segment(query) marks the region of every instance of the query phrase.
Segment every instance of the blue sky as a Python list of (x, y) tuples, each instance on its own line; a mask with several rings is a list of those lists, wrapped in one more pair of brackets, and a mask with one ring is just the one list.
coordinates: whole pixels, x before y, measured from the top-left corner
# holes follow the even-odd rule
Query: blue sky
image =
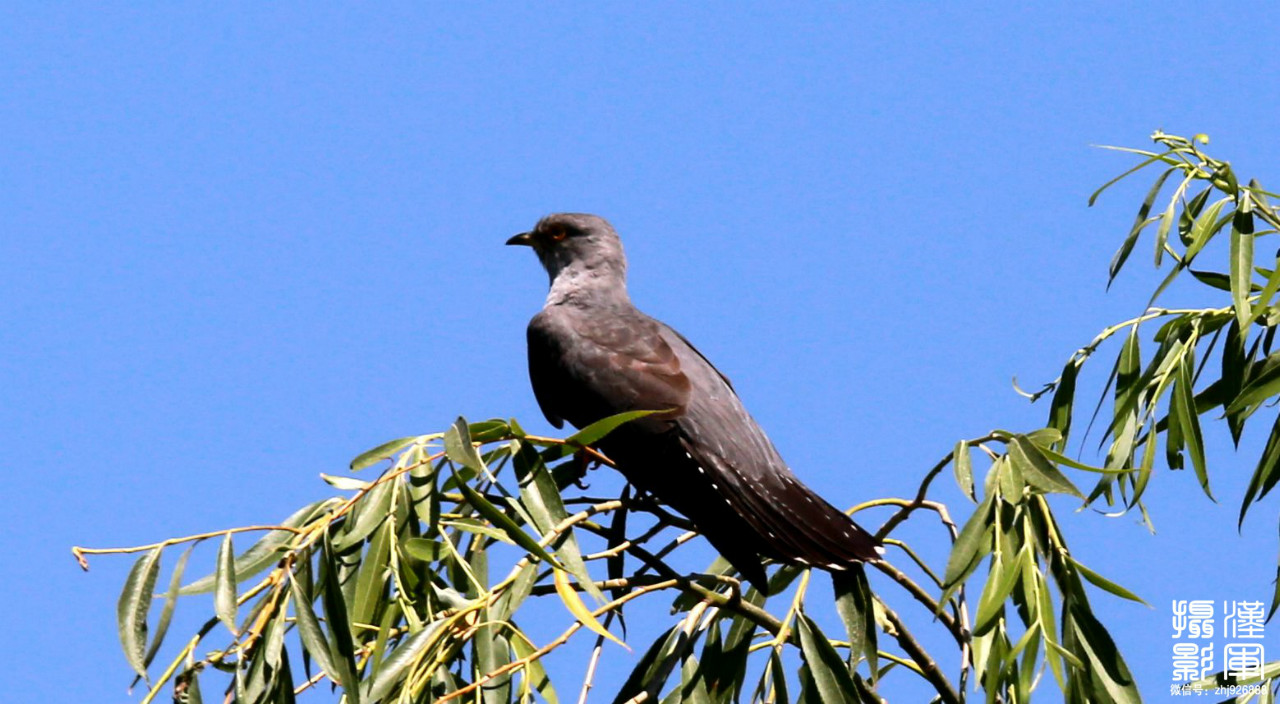
[[(1, 601), (12, 648), (2, 664), (8, 688), (40, 701), (126, 701), (127, 669), (116, 642), (113, 605), (130, 560), (100, 558), (82, 575), (67, 552), (71, 544), (122, 545), (279, 518), (327, 492), (316, 473), (341, 471), (352, 456), (391, 437), (441, 429), (455, 417), (511, 416), (546, 431), (525, 378), (523, 327), (543, 299), (546, 279), (529, 253), (500, 246), (548, 211), (596, 211), (618, 226), (630, 255), (633, 299), (689, 336), (727, 375), (794, 468), (837, 505), (912, 492), (921, 473), (963, 436), (1040, 427), (1046, 408), (1026, 405), (1008, 383), (1015, 374), (1029, 387), (1053, 378), (1070, 353), (1107, 324), (1139, 312), (1156, 275), (1142, 261), (1106, 294), (1105, 267), (1148, 183), (1135, 180), (1087, 209), (1088, 193), (1131, 162), (1089, 144), (1145, 145), (1152, 129), (1212, 135), (1211, 152), (1277, 188), (1276, 16), (1261, 8), (1154, 4), (1043, 6), (648, 4), (639, 9), (577, 5), (242, 5), (137, 7), (16, 2), (1, 8), (0, 99), (0, 332), (0, 440), (8, 461)], [(1221, 505), (1209, 504), (1189, 475), (1159, 475), (1149, 492), (1156, 536), (1128, 517), (1109, 519), (1059, 504), (1077, 558), (1146, 597), (1156, 608), (1094, 598), (1152, 701), (1164, 701), (1170, 677), (1169, 599), (1268, 598), (1275, 567), (1275, 500), (1265, 502), (1237, 536), (1233, 520), (1254, 455), (1233, 453), (1215, 436), (1211, 460)], [(633, 656), (618, 654), (601, 675), (619, 682)]]

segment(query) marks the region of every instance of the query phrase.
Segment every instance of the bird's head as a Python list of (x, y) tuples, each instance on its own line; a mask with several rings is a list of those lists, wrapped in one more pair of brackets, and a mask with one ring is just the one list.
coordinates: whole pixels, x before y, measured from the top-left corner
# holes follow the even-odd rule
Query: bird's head
[(626, 261), (620, 239), (614, 229), (605, 219), (591, 214), (569, 213), (557, 213), (542, 218), (531, 231), (518, 234), (506, 241), (507, 245), (523, 245), (532, 247), (549, 275), (553, 286), (563, 273), (566, 279), (573, 279), (581, 286), (593, 281), (625, 282)]

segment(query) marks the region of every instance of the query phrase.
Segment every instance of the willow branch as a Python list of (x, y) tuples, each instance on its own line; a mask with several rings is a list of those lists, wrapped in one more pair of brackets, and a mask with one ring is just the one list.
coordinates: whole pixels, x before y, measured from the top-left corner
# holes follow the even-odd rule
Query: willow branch
[(960, 704), (960, 699), (956, 691), (932, 658), (912, 635), (898, 616), (883, 600), (877, 599), (886, 618), (893, 627), (892, 635), (907, 654), (919, 667), (922, 675), (933, 685), (941, 700), (946, 704)]

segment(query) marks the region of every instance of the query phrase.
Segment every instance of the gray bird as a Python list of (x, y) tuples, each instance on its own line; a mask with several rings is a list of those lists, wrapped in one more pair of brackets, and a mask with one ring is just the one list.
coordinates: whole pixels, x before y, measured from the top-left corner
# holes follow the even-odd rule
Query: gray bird
[(756, 587), (765, 592), (767, 581), (761, 558), (840, 571), (883, 554), (877, 540), (797, 479), (758, 424), (749, 416), (727, 378), (679, 333), (635, 308), (626, 289), (626, 261), (620, 239), (609, 222), (595, 215), (566, 213), (543, 217), (532, 231), (513, 236), (506, 244), (531, 246), (550, 276), (550, 290), (544, 307), (527, 327), (529, 370), (534, 393), (545, 416), (558, 429), (567, 421), (579, 429), (610, 415), (637, 410), (664, 411), (620, 426), (598, 444), (631, 484), (685, 515), (721, 554)]

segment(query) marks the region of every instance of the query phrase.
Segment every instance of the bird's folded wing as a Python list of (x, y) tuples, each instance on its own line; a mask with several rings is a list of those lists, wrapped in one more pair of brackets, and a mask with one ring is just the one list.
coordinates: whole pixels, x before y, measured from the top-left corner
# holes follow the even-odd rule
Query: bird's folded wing
[(536, 398), (548, 420), (560, 428), (566, 419), (577, 428), (616, 413), (636, 410), (672, 410), (674, 414), (681, 412), (689, 400), (690, 384), (681, 367), (681, 361), (660, 333), (656, 323), (645, 316), (612, 317), (599, 320), (573, 316), (555, 309), (546, 309), (531, 321), (528, 332), (530, 374)]

